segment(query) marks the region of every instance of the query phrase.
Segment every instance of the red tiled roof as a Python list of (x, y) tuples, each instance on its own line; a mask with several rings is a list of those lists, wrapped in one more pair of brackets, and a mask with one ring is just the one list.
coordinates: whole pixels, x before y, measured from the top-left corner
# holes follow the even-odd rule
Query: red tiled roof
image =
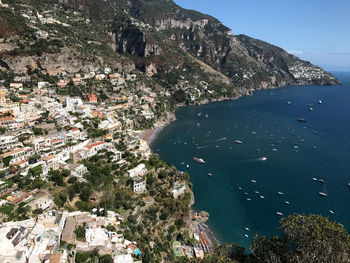
[(106, 142), (97, 142), (99, 143), (95, 143), (90, 145), (84, 146), (89, 149), (90, 149), (96, 146), (98, 146), (103, 144)]

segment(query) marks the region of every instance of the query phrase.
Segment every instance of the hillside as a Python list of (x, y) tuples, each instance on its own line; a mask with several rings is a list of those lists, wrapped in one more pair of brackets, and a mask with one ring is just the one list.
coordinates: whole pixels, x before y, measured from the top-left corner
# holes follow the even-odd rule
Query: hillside
[(23, 73), (37, 69), (45, 74), (56, 75), (63, 73), (91, 72), (102, 66), (107, 66), (122, 72), (138, 71), (146, 77), (153, 86), (159, 85), (169, 90), (183, 89), (190, 95), (196, 89), (203, 92), (202, 98), (215, 99), (225, 97), (233, 97), (249, 93), (255, 89), (268, 88), (291, 84), (302, 85), (306, 84), (333, 85), (339, 83), (336, 78), (322, 69), (308, 62), (303, 61), (281, 49), (265, 42), (242, 35), (233, 36), (230, 30), (215, 18), (190, 10), (183, 9), (170, 0), (136, 0), (132, 1), (120, 0), (99, 1), (95, 0), (18, 0), (5, 2), (9, 7), (1, 7), (0, 34), (0, 50), (1, 54), (0, 69)]

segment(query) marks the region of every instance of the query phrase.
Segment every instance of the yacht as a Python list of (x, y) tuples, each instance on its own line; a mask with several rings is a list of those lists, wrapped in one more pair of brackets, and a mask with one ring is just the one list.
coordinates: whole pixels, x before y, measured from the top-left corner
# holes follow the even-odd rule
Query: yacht
[(205, 164), (204, 163), (206, 162), (201, 158), (194, 157), (193, 160), (196, 162)]
[(325, 197), (329, 196), (327, 194), (323, 192), (319, 192), (319, 196), (320, 195), (324, 197)]

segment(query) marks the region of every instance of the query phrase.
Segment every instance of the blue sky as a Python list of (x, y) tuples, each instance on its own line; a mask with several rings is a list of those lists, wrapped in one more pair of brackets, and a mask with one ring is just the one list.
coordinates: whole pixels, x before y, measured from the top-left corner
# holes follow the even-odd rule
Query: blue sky
[(245, 34), (271, 43), (279, 46), (285, 49), (303, 59), (308, 60), (329, 70), (333, 70), (350, 71), (350, 0), (240, 0), (222, 0), (218, 1), (208, 0), (175, 0), (176, 3), (185, 8), (192, 9), (211, 15), (219, 19), (224, 24), (232, 29), (233, 34)]

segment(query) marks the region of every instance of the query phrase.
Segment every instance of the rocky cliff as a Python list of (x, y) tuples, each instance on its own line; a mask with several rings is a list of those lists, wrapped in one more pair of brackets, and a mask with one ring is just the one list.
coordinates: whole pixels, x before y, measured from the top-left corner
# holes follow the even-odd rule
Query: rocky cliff
[[(41, 70), (49, 74), (58, 74), (62, 72), (90, 71), (102, 66), (108, 65), (121, 71), (130, 71), (136, 69), (144, 73), (154, 81), (169, 89), (185, 89), (204, 81), (213, 90), (223, 96), (234, 96), (248, 93), (252, 90), (291, 84), (301, 84), (333, 85), (339, 83), (335, 77), (322, 69), (298, 58), (271, 44), (243, 35), (232, 36), (231, 30), (213, 17), (179, 7), (171, 0), (108, 0), (104, 1), (94, 0), (14, 0), (9, 3), (11, 8), (1, 8), (1, 13), (12, 19), (0, 20), (1, 27), (0, 35), (1, 68), (24, 72), (29, 68)], [(39, 53), (37, 41), (44, 39), (44, 44)], [(55, 48), (52, 41), (59, 39), (60, 46)]]

